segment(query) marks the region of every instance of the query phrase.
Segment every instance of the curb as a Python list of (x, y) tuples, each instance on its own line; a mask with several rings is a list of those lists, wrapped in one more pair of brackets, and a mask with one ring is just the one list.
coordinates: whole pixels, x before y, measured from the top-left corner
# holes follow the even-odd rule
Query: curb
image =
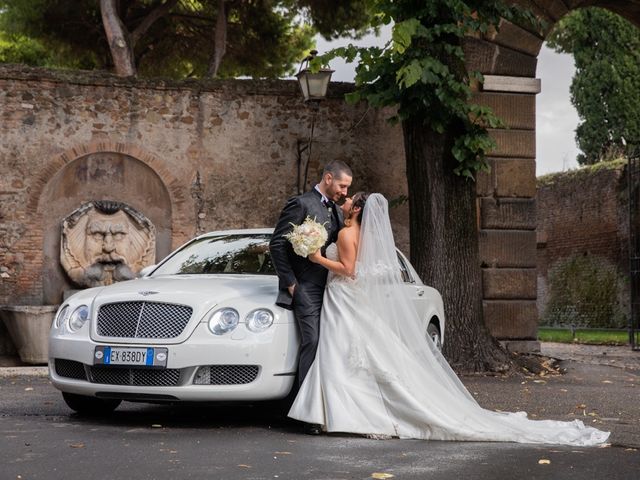
[(49, 371), (48, 366), (43, 366), (39, 367), (8, 367), (0, 368), (0, 378), (13, 377), (23, 376), (34, 377), (48, 377)]

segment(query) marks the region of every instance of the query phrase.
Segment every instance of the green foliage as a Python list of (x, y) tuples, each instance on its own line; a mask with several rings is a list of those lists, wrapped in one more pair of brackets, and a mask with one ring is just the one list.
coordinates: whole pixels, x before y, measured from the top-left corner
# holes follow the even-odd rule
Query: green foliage
[[(90, 69), (110, 69), (112, 62), (102, 23), (99, 4), (96, 0), (0, 0), (0, 32), (4, 32), (12, 50), (19, 46), (14, 38), (24, 38), (41, 46), (46, 50), (47, 66), (72, 66)], [(299, 22), (297, 3), (291, 0), (254, 1), (230, 0), (225, 3), (228, 12), (227, 49), (218, 76), (229, 77), (244, 75), (255, 77), (278, 77), (295, 70), (301, 52), (311, 49), (314, 29)], [(213, 41), (217, 10), (217, 0), (181, 0), (168, 14), (156, 21), (135, 45), (135, 56), (139, 74), (143, 76), (166, 76), (174, 78), (197, 77), (204, 75), (213, 52)], [(159, 0), (122, 0), (120, 15), (125, 26), (131, 33), (151, 11), (163, 2)], [(30, 55), (14, 57), (30, 65), (41, 65)]]
[(21, 35), (8, 35), (0, 32), (0, 63), (25, 63), (36, 66), (45, 66), (48, 56), (47, 52), (44, 46), (37, 41)]
[(365, 100), (374, 107), (397, 106), (396, 114), (389, 120), (418, 122), (438, 133), (451, 133), (455, 139), (451, 152), (457, 163), (453, 171), (458, 175), (473, 179), (475, 172), (489, 168), (484, 156), (495, 146), (485, 127), (498, 127), (502, 124), (489, 108), (470, 104), (472, 82), (482, 82), (481, 74), (466, 71), (462, 42), (465, 36), (487, 32), (494, 25), (498, 25), (500, 17), (536, 23), (531, 15), (513, 7), (507, 7), (501, 1), (435, 0), (427, 2), (411, 0), (370, 0), (373, 26), (393, 23), (392, 38), (384, 48), (348, 46), (336, 49), (317, 59), (316, 67), (336, 56), (344, 57), (348, 62), (360, 59), (356, 69), (356, 91), (346, 98), (351, 102)]
[(308, 23), (312, 24), (319, 33), (328, 40), (339, 37), (346, 36), (357, 38), (366, 31), (371, 22), (370, 2), (366, 0), (298, 0), (297, 2), (292, 0), (291, 3), (300, 7)]
[(623, 328), (626, 323), (626, 317), (620, 305), (620, 299), (622, 286), (616, 268), (604, 259), (591, 256), (576, 255), (558, 262), (549, 273), (549, 298), (547, 306), (542, 318), (542, 325), (569, 325), (591, 327)]
[(536, 178), (536, 183), (538, 187), (543, 187), (555, 184), (561, 181), (568, 181), (574, 183), (577, 181), (584, 181), (585, 177), (588, 177), (594, 175), (603, 170), (618, 170), (623, 169), (627, 164), (629, 160), (625, 157), (612, 160), (602, 161), (597, 163), (584, 166), (564, 172), (560, 172), (550, 173)]
[(610, 345), (625, 345), (629, 344), (629, 334), (627, 331), (607, 330), (577, 329), (573, 330), (569, 329), (543, 328), (538, 328), (538, 340), (545, 342), (576, 343), (585, 344)]
[(557, 51), (572, 54), (575, 60), (576, 72), (571, 85), (571, 101), (576, 108), (581, 121), (576, 130), (576, 141), (583, 153), (577, 157), (580, 164), (590, 164), (618, 157), (624, 150), (621, 137), (632, 143), (640, 143), (640, 30), (616, 14), (600, 8), (587, 8), (573, 11), (558, 22), (548, 39), (549, 45)]

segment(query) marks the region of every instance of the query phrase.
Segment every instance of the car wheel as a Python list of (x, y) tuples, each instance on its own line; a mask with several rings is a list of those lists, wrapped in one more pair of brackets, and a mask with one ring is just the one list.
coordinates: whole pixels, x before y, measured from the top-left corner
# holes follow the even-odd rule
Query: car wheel
[(80, 414), (90, 416), (101, 416), (111, 414), (120, 404), (122, 400), (114, 399), (102, 399), (94, 397), (62, 392), (62, 395), (65, 402), (71, 409)]
[(437, 324), (433, 322), (430, 322), (427, 328), (427, 336), (431, 338), (437, 349), (441, 351), (442, 349), (442, 342), (440, 330)]

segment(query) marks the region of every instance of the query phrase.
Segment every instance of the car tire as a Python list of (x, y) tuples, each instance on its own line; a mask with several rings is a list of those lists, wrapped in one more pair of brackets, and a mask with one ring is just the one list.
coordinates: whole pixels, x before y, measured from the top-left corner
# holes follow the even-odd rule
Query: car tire
[(79, 414), (89, 416), (103, 416), (111, 414), (120, 404), (122, 400), (116, 399), (102, 399), (94, 397), (62, 392), (62, 395), (65, 402), (70, 408)]
[(431, 338), (435, 345), (440, 352), (442, 349), (442, 339), (440, 330), (438, 325), (434, 322), (430, 322), (427, 328), (426, 335)]

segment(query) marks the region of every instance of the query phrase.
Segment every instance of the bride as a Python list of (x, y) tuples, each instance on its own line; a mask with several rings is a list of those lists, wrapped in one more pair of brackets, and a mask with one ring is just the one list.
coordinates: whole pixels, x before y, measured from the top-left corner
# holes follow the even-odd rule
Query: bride
[(455, 374), (429, 337), (424, 335), (422, 321), (402, 286), (386, 200), (382, 195), (357, 193), (343, 204), (347, 227), (341, 230), (337, 242), (326, 249), (326, 259), (318, 252), (308, 257), (329, 270), (322, 310), (319, 346), (315, 360), (301, 387), (289, 413), (290, 417), (304, 422), (322, 425), (325, 431), (363, 434), (379, 438), (392, 437), (439, 440), (498, 441), (586, 446), (604, 443), (610, 434), (587, 426), (580, 421), (529, 420), (524, 412), (508, 413), (490, 411), (480, 407)]

